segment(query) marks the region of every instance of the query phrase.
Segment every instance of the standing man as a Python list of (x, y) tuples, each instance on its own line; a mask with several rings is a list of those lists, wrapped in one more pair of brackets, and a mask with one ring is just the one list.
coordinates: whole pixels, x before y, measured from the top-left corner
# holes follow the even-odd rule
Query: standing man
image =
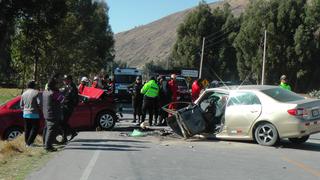
[(78, 85), (78, 90), (79, 94), (82, 94), (84, 91), (85, 87), (87, 87), (89, 82), (89, 79), (86, 77), (82, 77), (81, 80), (81, 82), (79, 86)]
[(43, 93), (42, 97), (43, 111), (43, 115), (45, 119), (45, 126), (43, 134), (44, 142), (44, 147), (46, 151), (51, 152), (56, 151), (58, 150), (54, 148), (52, 144), (56, 134), (55, 133), (61, 120), (61, 104), (63, 100), (63, 97), (59, 91), (57, 87), (57, 83), (55, 79), (50, 79), (48, 83), (47, 88)]
[(288, 83), (288, 79), (287, 79), (286, 75), (282, 75), (280, 78), (280, 85), (279, 86), (284, 89), (291, 91), (292, 91), (291, 87)]
[[(172, 94), (172, 101), (170, 102), (175, 102), (177, 101), (178, 91), (178, 87), (176, 81), (176, 75), (174, 74), (171, 75), (171, 79), (168, 83), (169, 88)], [(169, 107), (169, 109), (176, 109), (176, 104), (170, 104)]]
[(39, 123), (40, 115), (39, 117), (40, 111), (40, 103), (39, 92), (36, 88), (36, 84), (34, 80), (31, 81), (27, 83), (27, 90), (22, 94), (21, 98), (20, 105), (23, 110), (23, 116), (25, 124), (25, 139), (26, 147), (28, 147), (32, 146), (37, 135), (39, 128)]
[(71, 141), (75, 136), (79, 135), (78, 134), (75, 130), (71, 128), (68, 122), (72, 114), (74, 107), (76, 107), (78, 105), (79, 101), (78, 90), (76, 86), (73, 82), (72, 76), (70, 75), (64, 75), (63, 81), (64, 87), (63, 86), (62, 92), (64, 96), (64, 100), (62, 104), (62, 120), (61, 124), (63, 132), (63, 142), (67, 142), (67, 136), (70, 135), (71, 135)]
[(143, 111), (142, 118), (142, 122), (144, 122), (146, 115), (146, 111), (150, 112), (149, 113), (149, 125), (152, 126), (153, 120), (153, 114), (154, 110), (156, 107), (157, 99), (159, 95), (159, 87), (154, 77), (151, 77), (149, 81), (145, 84), (144, 85), (141, 90), (141, 93), (145, 95), (143, 96), (143, 100), (142, 113)]
[(160, 79), (160, 84), (159, 101), (159, 114), (160, 114), (159, 118), (159, 122), (158, 124), (159, 126), (166, 125), (166, 120), (168, 116), (168, 113), (161, 109), (163, 108), (160, 108), (170, 103), (171, 101), (172, 94), (165, 76), (162, 76)]
[(138, 114), (138, 123), (140, 124), (142, 112), (142, 108), (143, 96), (141, 93), (142, 86), (142, 80), (141, 76), (137, 76), (136, 79), (136, 80), (132, 86), (132, 105), (134, 110), (133, 115), (133, 123), (136, 123), (137, 118), (136, 117)]
[(99, 80), (98, 76), (95, 76), (93, 80), (92, 87), (95, 88), (99, 88), (99, 82), (98, 84)]
[(192, 102), (194, 102), (199, 96), (202, 89), (201, 80), (202, 79), (198, 79), (194, 81), (192, 85)]
[(67, 142), (67, 136), (70, 135), (71, 135), (71, 141), (77, 134), (77, 133), (73, 128), (72, 129), (68, 123), (69, 120), (73, 112), (75, 106), (76, 107), (78, 105), (79, 99), (78, 94), (78, 90), (76, 86), (73, 82), (72, 76), (70, 75), (64, 75), (64, 81), (63, 79), (64, 86), (62, 90), (62, 92), (64, 96), (64, 100), (62, 106), (62, 122), (61, 122), (63, 133), (63, 142)]

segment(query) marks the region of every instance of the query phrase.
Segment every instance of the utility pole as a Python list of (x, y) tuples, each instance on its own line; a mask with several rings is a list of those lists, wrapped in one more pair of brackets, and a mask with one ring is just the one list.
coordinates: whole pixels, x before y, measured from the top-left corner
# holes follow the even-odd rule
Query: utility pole
[(205, 37), (203, 37), (202, 49), (201, 56), (200, 68), (199, 73), (199, 78), (202, 78), (202, 69), (203, 63), (204, 51), (205, 41)]
[(267, 32), (265, 29), (264, 36), (264, 47), (263, 56), (262, 71), (262, 76), (261, 85), (264, 85), (265, 71), (265, 67), (266, 53), (266, 46), (267, 36)]

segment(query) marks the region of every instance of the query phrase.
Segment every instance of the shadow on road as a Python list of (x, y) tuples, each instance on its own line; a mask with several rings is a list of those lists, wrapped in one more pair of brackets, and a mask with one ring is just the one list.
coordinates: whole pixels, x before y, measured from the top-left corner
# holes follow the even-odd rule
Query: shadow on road
[(117, 139), (76, 139), (71, 142), (78, 142), (87, 143), (92, 142), (96, 143), (107, 142), (119, 142), (134, 143), (151, 143), (148, 141), (141, 141), (133, 140)]
[(288, 149), (293, 149), (300, 150), (311, 151), (320, 152), (320, 144), (318, 143), (307, 142), (302, 144), (294, 144), (289, 141), (282, 141), (278, 144), (277, 148)]
[[(289, 141), (285, 140), (283, 140), (278, 143), (278, 144), (274, 146), (274, 148), (285, 149), (293, 149), (300, 150), (311, 151), (320, 152), (320, 144), (318, 143), (308, 142), (301, 144), (294, 144)], [(187, 140), (187, 141), (196, 142), (226, 142), (239, 143), (255, 145), (260, 146), (262, 146), (253, 141), (239, 140), (221, 140), (217, 138), (213, 137), (209, 137), (205, 139), (194, 138), (188, 139)]]
[(73, 143), (68, 145), (69, 146), (75, 147), (73, 146), (80, 147), (78, 146), (83, 147), (83, 146), (90, 147), (108, 147), (123, 148), (148, 148), (145, 146), (133, 146), (127, 145), (111, 144), (96, 144), (82, 143), (76, 144)]
[(141, 151), (141, 149), (149, 148), (150, 147), (144, 146), (130, 145), (114, 144), (117, 143), (148, 143), (150, 142), (146, 141), (126, 140), (110, 139), (75, 139), (75, 140), (69, 143), (64, 149), (65, 150), (93, 150), (112, 151)]
[(68, 147), (63, 150), (88, 150), (92, 151), (96, 150), (107, 151), (142, 151), (138, 149), (129, 149), (125, 148), (127, 149), (119, 148), (111, 148), (97, 147), (93, 148), (89, 147)]

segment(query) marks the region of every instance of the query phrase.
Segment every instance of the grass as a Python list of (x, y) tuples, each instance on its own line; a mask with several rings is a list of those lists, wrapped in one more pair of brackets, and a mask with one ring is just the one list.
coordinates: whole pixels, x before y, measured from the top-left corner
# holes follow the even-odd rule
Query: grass
[(24, 141), (24, 136), (21, 136), (16, 139), (12, 141), (0, 141), (0, 179), (10, 180), (13, 179), (25, 179), (27, 175), (33, 171), (33, 170), (38, 168), (42, 166), (52, 155), (52, 153), (48, 153), (42, 149), (42, 141), (40, 136), (37, 137), (34, 143), (40, 146), (36, 147), (26, 148)]
[(21, 89), (14, 89), (4, 88), (0, 88), (0, 104), (2, 104), (11, 99), (21, 94)]
[[(12, 141), (0, 141), (0, 180), (8, 180), (19, 179), (17, 180), (23, 179), (34, 170), (40, 167), (47, 162), (50, 157), (52, 157), (52, 153), (48, 153), (42, 149), (42, 138), (38, 135), (34, 143), (39, 145), (39, 147), (25, 148), (24, 136), (21, 136), (16, 139)], [(14, 89), (0, 88), (0, 104), (4, 103), (9, 100), (21, 94), (21, 89)]]

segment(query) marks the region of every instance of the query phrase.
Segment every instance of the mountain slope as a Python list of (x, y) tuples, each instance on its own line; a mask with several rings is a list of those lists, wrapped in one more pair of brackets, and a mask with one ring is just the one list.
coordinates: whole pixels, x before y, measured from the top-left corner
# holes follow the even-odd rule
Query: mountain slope
[[(185, 17), (193, 9), (188, 9), (183, 11), (175, 13), (153, 22), (149, 24), (137, 27), (128, 31), (122, 32), (115, 35), (115, 48), (116, 54), (115, 61), (127, 62), (127, 65), (131, 67), (142, 67), (146, 63), (151, 61), (158, 62), (165, 61), (169, 56), (171, 50), (176, 40), (176, 30), (180, 23), (182, 23)], [(227, 2), (230, 4), (234, 14), (238, 15), (243, 12), (245, 8), (248, 4), (250, 0), (226, 0), (210, 4), (210, 7), (214, 9), (214, 8), (222, 6), (223, 4)]]

